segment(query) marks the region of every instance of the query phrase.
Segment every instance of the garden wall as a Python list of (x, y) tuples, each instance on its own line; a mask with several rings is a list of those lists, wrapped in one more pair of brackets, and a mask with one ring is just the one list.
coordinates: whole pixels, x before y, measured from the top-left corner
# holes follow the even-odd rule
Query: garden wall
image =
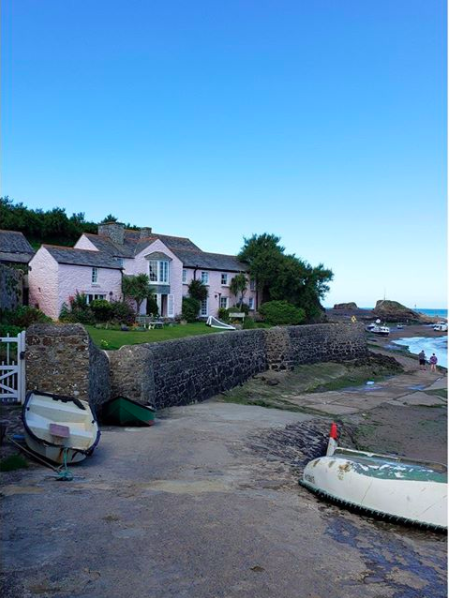
[(109, 364), (105, 353), (95, 346), (85, 328), (80, 324), (68, 324), (64, 325), (48, 324), (34, 324), (27, 330), (26, 339), (26, 368), (27, 390), (39, 390), (50, 393), (77, 397), (86, 400), (96, 407), (110, 398)]
[(366, 355), (367, 349), (363, 326), (356, 324), (323, 324), (228, 332), (155, 343), (125, 346), (117, 351), (102, 352), (92, 342), (83, 326), (79, 324), (66, 325), (38, 324), (29, 328), (27, 335), (27, 389), (38, 388), (45, 391), (88, 398), (96, 408), (111, 397), (120, 395), (161, 408), (201, 401), (240, 384), (255, 374), (270, 369), (280, 370), (291, 369), (298, 364), (325, 361), (343, 361)]

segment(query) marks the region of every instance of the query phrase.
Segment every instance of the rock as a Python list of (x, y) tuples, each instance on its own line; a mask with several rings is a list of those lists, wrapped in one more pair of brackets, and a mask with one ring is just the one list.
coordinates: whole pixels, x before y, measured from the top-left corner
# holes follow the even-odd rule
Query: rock
[(383, 300), (378, 300), (374, 309), (375, 315), (382, 320), (389, 322), (406, 322), (433, 323), (436, 318), (431, 318), (408, 308), (397, 301)]
[(335, 304), (333, 308), (335, 310), (344, 311), (351, 310), (355, 310), (359, 309), (356, 303), (354, 302), (350, 302), (348, 303), (343, 303)]

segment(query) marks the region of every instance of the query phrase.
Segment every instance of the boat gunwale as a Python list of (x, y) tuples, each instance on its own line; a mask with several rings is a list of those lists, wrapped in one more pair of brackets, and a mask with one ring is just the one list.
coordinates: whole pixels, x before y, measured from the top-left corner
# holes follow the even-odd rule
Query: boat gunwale
[(146, 408), (147, 409), (152, 412), (156, 413), (156, 408), (153, 406), (149, 404), (143, 404), (136, 401), (127, 397), (121, 396), (123, 395), (119, 395), (117, 396), (112, 398), (102, 404), (101, 408), (103, 409), (104, 407), (117, 400), (122, 399), (140, 407)]
[(301, 478), (299, 480), (299, 485), (310, 491), (321, 499), (323, 498), (344, 506), (350, 509), (355, 509), (372, 517), (382, 519), (388, 521), (392, 520), (404, 524), (415, 525), (425, 529), (431, 529), (443, 533), (447, 533), (448, 527), (437, 524), (427, 523), (416, 519), (412, 519), (388, 513), (377, 509), (369, 508), (354, 502), (346, 500), (319, 488), (319, 487)]
[[(87, 411), (84, 407), (80, 407), (76, 404), (81, 400), (73, 397), (44, 392), (36, 389), (27, 392), (23, 406), (21, 415), (23, 424), (26, 432), (37, 442), (49, 447), (61, 448), (61, 445), (38, 437), (30, 428), (26, 420), (27, 407), (33, 395), (37, 394), (51, 398), (55, 400), (65, 399), (65, 402), (72, 402), (81, 410)], [(97, 433), (93, 444), (88, 449), (81, 449), (73, 447), (64, 447), (75, 452), (90, 455), (99, 443), (101, 434), (95, 412), (88, 403), (93, 419), (92, 423), (97, 423)]]

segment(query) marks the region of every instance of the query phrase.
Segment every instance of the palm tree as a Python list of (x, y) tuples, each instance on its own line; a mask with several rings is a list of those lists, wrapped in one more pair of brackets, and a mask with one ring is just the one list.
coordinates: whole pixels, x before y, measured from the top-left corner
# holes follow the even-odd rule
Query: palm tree
[(245, 294), (247, 290), (247, 277), (242, 273), (238, 273), (230, 282), (230, 289), (233, 294), (238, 298), (239, 295), (239, 302), (238, 304), (241, 311), (243, 303)]

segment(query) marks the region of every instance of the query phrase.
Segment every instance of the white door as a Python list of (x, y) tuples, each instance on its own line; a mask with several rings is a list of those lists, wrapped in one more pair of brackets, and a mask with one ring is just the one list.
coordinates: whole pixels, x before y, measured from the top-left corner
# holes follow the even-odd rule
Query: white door
[(169, 294), (167, 297), (167, 316), (170, 317), (174, 317), (174, 296), (173, 294)]

